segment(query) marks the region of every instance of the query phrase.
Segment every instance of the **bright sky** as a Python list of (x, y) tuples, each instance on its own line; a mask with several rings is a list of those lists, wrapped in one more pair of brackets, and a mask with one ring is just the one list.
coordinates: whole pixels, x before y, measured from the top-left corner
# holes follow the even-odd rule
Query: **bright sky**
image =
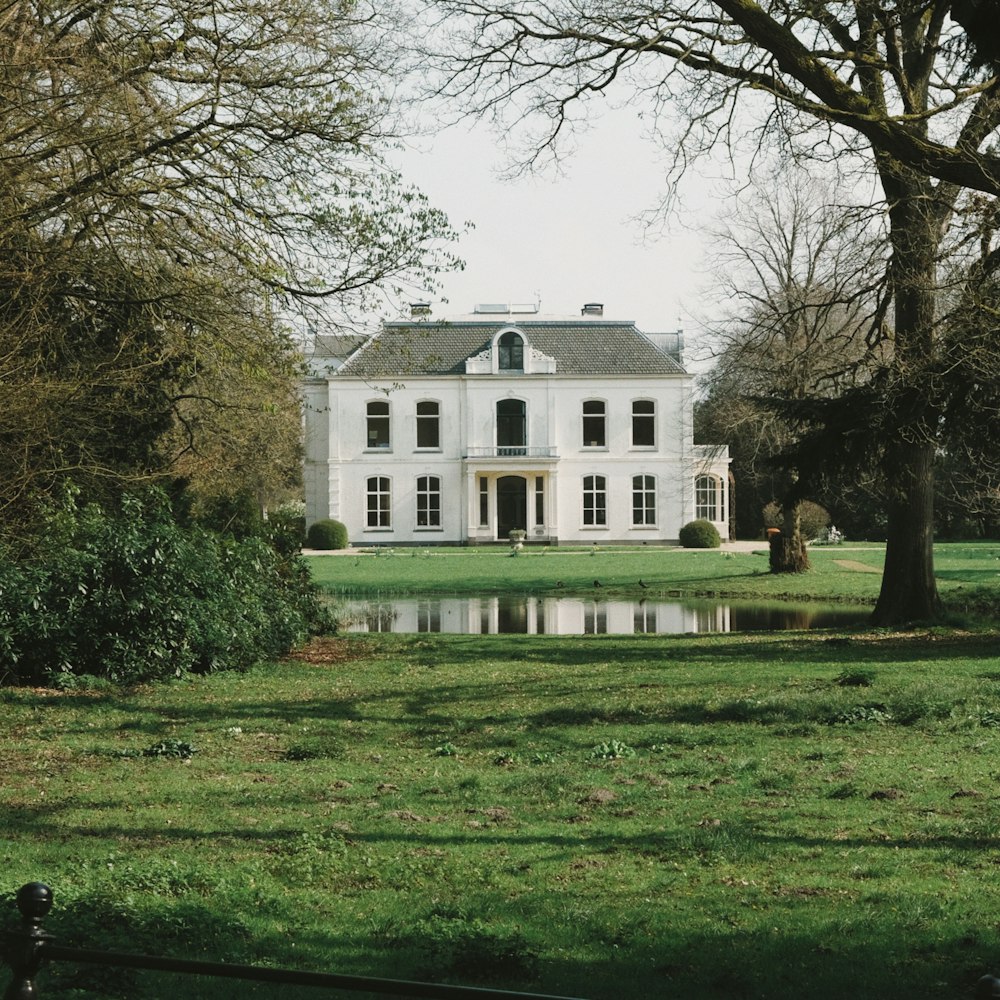
[(713, 199), (714, 184), (699, 175), (688, 175), (681, 189), (683, 212), (651, 233), (637, 217), (658, 205), (665, 193), (667, 166), (660, 150), (642, 136), (643, 125), (634, 111), (611, 111), (579, 138), (562, 163), (562, 175), (551, 166), (538, 175), (503, 181), (498, 174), (507, 164), (504, 151), (487, 127), (456, 126), (413, 144), (399, 162), (405, 179), (420, 188), (459, 228), (468, 219), (477, 227), (462, 240), (457, 252), (466, 260), (466, 271), (444, 277), (445, 304), (434, 303), (434, 315), (441, 317), (470, 312), (477, 303), (541, 302), (541, 313), (575, 315), (585, 302), (604, 302), (606, 317), (635, 320), (646, 333), (684, 328), (689, 348), (697, 347), (698, 317), (712, 310), (702, 230), (713, 221), (720, 202)]

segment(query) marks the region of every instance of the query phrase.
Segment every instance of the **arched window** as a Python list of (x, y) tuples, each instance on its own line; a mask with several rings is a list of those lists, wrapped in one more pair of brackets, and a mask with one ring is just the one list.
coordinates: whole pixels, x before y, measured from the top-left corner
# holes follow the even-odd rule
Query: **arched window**
[(525, 455), (526, 437), (526, 407), (524, 401), (515, 399), (505, 399), (497, 402), (496, 409), (496, 422), (497, 446), (500, 455)]
[(651, 400), (640, 400), (633, 400), (632, 407), (632, 446), (639, 448), (655, 447), (655, 402)]
[(431, 448), (435, 449), (440, 447), (440, 412), (439, 403), (432, 401), (421, 401), (416, 404), (416, 438), (417, 448)]
[(703, 519), (715, 522), (720, 521), (719, 510), (719, 483), (715, 477), (707, 475), (698, 476), (695, 483), (695, 515), (697, 519)]
[(582, 443), (584, 447), (606, 447), (606, 405), (604, 401), (598, 400), (585, 400), (582, 405), (582, 426), (583, 434)]
[(370, 449), (379, 448), (389, 449), (390, 445), (390, 412), (389, 403), (384, 401), (372, 401), (367, 404), (367, 440), (366, 447)]
[(585, 526), (603, 526), (607, 524), (606, 515), (606, 477), (598, 475), (591, 475), (583, 477), (583, 522)]
[(441, 527), (441, 481), (439, 477), (433, 476), (422, 476), (417, 478), (417, 527)]
[(656, 500), (655, 477), (648, 475), (639, 475), (632, 478), (632, 523), (637, 526), (646, 525), (656, 525)]
[(523, 371), (524, 342), (521, 335), (513, 331), (507, 331), (500, 336), (497, 342), (498, 354), (498, 370), (503, 371)]
[(391, 528), (391, 486), (389, 477), (379, 476), (367, 477), (366, 486), (367, 514), (366, 523), (368, 528)]

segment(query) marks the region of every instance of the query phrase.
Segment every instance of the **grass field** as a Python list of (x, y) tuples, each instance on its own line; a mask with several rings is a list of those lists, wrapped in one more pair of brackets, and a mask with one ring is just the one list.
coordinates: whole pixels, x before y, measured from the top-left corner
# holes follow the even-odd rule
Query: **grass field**
[[(587, 551), (529, 547), (514, 559), (505, 548), (439, 549), (400, 549), (376, 556), (368, 554), (309, 557), (313, 578), (336, 596), (363, 596), (419, 593), (592, 592), (594, 579), (600, 579), (604, 596), (640, 593), (639, 579), (648, 584), (647, 596), (674, 595), (811, 599), (857, 603), (874, 602), (880, 588), (883, 547), (821, 547), (810, 549), (811, 572), (797, 575), (770, 575), (764, 543), (756, 552), (700, 551), (669, 549), (599, 549)], [(935, 550), (936, 574), (943, 597), (959, 603), (961, 592), (983, 587), (1000, 591), (1000, 542), (938, 545)]]
[[(911, 633), (587, 637), (391, 636), (321, 639), (297, 658), (243, 675), (223, 674), (126, 692), (0, 689), (6, 738), (0, 746), (0, 870), (7, 903), (23, 881), (47, 880), (57, 893), (49, 928), (65, 943), (401, 978), (429, 978), (594, 998), (967, 997), (977, 977), (1000, 965), (1000, 904), (994, 891), (1000, 859), (1000, 636), (991, 628), (968, 632), (934, 628)], [(44, 996), (86, 998), (316, 997), (322, 992), (53, 966), (43, 973)], [(997, 576), (991, 547), (950, 547), (939, 562), (944, 587), (988, 587)], [(691, 580), (728, 587), (743, 563), (709, 552), (675, 564)], [(594, 564), (604, 555), (518, 557), (464, 554), (487, 574), (498, 566)], [(455, 579), (458, 555), (378, 557), (385, 563)], [(849, 573), (817, 560), (816, 578)], [(354, 569), (351, 556), (316, 560)], [(621, 587), (635, 574), (622, 553)], [(876, 549), (849, 558), (879, 559)], [(678, 585), (663, 572), (657, 586)]]
[[(1000, 956), (996, 900), (1000, 667), (994, 635), (838, 639), (834, 636), (629, 638), (385, 637), (380, 640), (329, 640), (313, 649), (314, 663), (289, 662), (241, 676), (222, 675), (124, 694), (2, 692), (8, 737), (0, 754), (4, 822), (0, 845), (6, 888), (43, 878), (58, 892), (51, 928), (68, 942), (397, 977), (428, 977), (590, 997), (957, 997)], [(105, 973), (54, 967), (46, 973), (50, 997), (310, 996), (312, 992), (179, 983), (127, 972), (124, 992)]]

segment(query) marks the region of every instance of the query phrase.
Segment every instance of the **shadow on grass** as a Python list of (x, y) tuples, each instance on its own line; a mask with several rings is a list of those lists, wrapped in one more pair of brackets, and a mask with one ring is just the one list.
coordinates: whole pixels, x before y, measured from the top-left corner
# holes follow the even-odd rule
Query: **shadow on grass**
[(817, 630), (806, 636), (748, 634), (744, 637), (639, 635), (635, 636), (542, 637), (476, 636), (402, 636), (390, 638), (374, 652), (382, 658), (404, 658), (419, 666), (431, 668), (453, 664), (462, 659), (472, 666), (509, 662), (549, 664), (555, 667), (613, 663), (645, 665), (652, 669), (672, 665), (723, 665), (742, 662), (780, 662), (785, 669), (798, 665), (821, 664), (830, 665), (932, 662), (957, 657), (996, 657), (997, 635), (991, 634), (938, 635), (927, 632), (891, 634), (865, 631), (852, 635), (825, 635)]
[[(518, 827), (516, 816), (497, 825), (447, 831), (438, 829), (442, 824), (464, 821), (461, 810), (450, 817), (422, 818), (389, 810), (373, 814), (368, 828), (330, 833), (330, 841), (362, 858), (364, 845), (401, 847), (425, 853), (452, 847), (499, 847), (514, 854), (526, 848), (548, 848), (546, 855), (533, 855), (534, 862), (569, 861), (582, 853), (641, 857), (663, 862), (685, 861), (703, 863), (713, 858), (759, 863), (786, 851), (875, 849), (885, 852), (925, 853), (929, 864), (953, 863), (958, 857), (967, 860), (1000, 847), (1000, 834), (988, 816), (971, 816), (960, 832), (894, 837), (878, 823), (865, 836), (839, 833), (836, 837), (779, 833), (762, 828), (755, 815), (708, 824), (694, 823), (689, 819), (674, 821), (687, 824), (668, 828), (661, 825), (640, 832), (604, 831), (599, 824), (601, 807), (579, 806), (570, 800), (562, 812), (544, 824), (534, 823), (532, 833)], [(298, 827), (284, 825), (264, 830), (254, 825), (220, 828), (183, 824), (141, 826), (141, 819), (133, 825), (91, 824), (74, 832), (76, 838), (113, 839), (132, 848), (210, 842), (215, 846), (252, 845), (269, 857), (293, 855), (300, 840), (314, 851), (314, 837)], [(21, 839), (52, 833), (52, 820), (71, 806), (43, 805), (19, 808), (16, 831)], [(370, 876), (363, 872), (358, 876), (364, 885)], [(93, 806), (114, 808), (114, 801)], [(891, 809), (885, 815), (886, 825), (892, 822)], [(942, 792), (942, 808), (949, 799)]]
[[(537, 731), (597, 724), (825, 723), (831, 713), (830, 698), (814, 692), (812, 700), (785, 698), (781, 690), (789, 678), (830, 686), (838, 675), (861, 665), (868, 671), (897, 666), (933, 668), (936, 663), (962, 659), (996, 665), (996, 636), (976, 634), (937, 636), (779, 637), (744, 642), (713, 642), (712, 638), (612, 637), (551, 641), (542, 637), (513, 643), (504, 637), (397, 638), (387, 644), (369, 643), (381, 659), (400, 663), (403, 673), (378, 679), (365, 693), (331, 697), (325, 683), (304, 683), (302, 696), (288, 697), (289, 677), (282, 677), (283, 696), (246, 697), (225, 692), (210, 701), (193, 699), (190, 692), (164, 687), (136, 693), (68, 695), (9, 689), (4, 700), (29, 708), (67, 710), (63, 731), (87, 736), (96, 752), (114, 756), (126, 735), (160, 738), (170, 727), (266, 729), (278, 740), (293, 740), (293, 729), (307, 722), (332, 729), (343, 723), (383, 725), (404, 741), (425, 738), (458, 725), (468, 733), (484, 726), (518, 725)], [(747, 684), (758, 683), (764, 670), (778, 681), (777, 696), (762, 701), (734, 696), (714, 704), (693, 690), (724, 677), (731, 688), (739, 685), (742, 662), (756, 671)], [(914, 722), (923, 713), (939, 719), (956, 696), (951, 691), (939, 705), (923, 693), (913, 704), (893, 706), (896, 721)], [(324, 672), (335, 682), (341, 668), (291, 665), (284, 669), (303, 672), (305, 682)], [(891, 701), (891, 691), (857, 696), (866, 703)], [(251, 677), (232, 679), (236, 686), (246, 685), (246, 695), (261, 689)], [(426, 671), (413, 685), (408, 685), (406, 670)], [(972, 676), (987, 680), (997, 673), (988, 669)], [(507, 664), (513, 647), (519, 651), (518, 663)], [(532, 711), (532, 698), (548, 704)], [(285, 748), (277, 745), (272, 759), (277, 760)], [(89, 710), (71, 714), (71, 707)]]
[[(658, 889), (656, 905), (632, 916), (603, 911), (599, 900), (554, 914), (549, 900), (528, 893), (507, 901), (473, 885), (460, 900), (402, 899), (393, 916), (329, 923), (326, 930), (301, 930), (304, 910), (317, 904), (292, 885), (281, 895), (205, 900), (189, 897), (166, 901), (135, 897), (125, 905), (112, 892), (80, 893), (56, 884), (56, 907), (46, 927), (65, 945), (399, 979), (426, 980), (608, 1000), (666, 997), (679, 1000), (809, 997), (813, 1000), (904, 1000), (969, 996), (977, 979), (994, 966), (996, 954), (989, 915), (974, 903), (958, 914), (932, 908), (918, 913), (890, 895), (859, 901), (847, 911), (835, 908), (820, 890), (788, 920), (788, 897), (742, 885), (728, 899), (712, 898), (695, 921), (675, 922), (670, 889)], [(250, 996), (302, 1000), (328, 994), (304, 987), (249, 985), (224, 980), (58, 963), (46, 967), (40, 981), (44, 995), (96, 1000), (111, 997), (233, 1000)], [(365, 892), (351, 892), (360, 916), (365, 912)], [(247, 928), (250, 923), (287, 929), (257, 934)], [(374, 994), (338, 992), (338, 996), (363, 998)]]
[[(993, 957), (986, 930), (935, 933), (929, 929), (916, 933), (897, 918), (868, 919), (849, 929), (830, 915), (814, 919), (808, 931), (743, 930), (736, 914), (718, 914), (715, 928), (698, 932), (626, 922), (611, 927), (597, 915), (572, 914), (573, 938), (587, 942), (590, 959), (574, 960), (524, 947), (533, 976), (518, 975), (516, 966), (505, 974), (504, 962), (490, 961), (489, 946), (497, 944), (480, 926), (447, 950), (441, 948), (432, 926), (428, 937), (403, 932), (385, 941), (364, 970), (351, 963), (351, 971), (394, 978), (423, 979), (466, 985), (539, 992), (596, 1000), (732, 1000), (736, 998), (835, 1000), (911, 1000), (915, 997), (950, 999), (971, 993), (978, 978), (991, 968)], [(306, 951), (322, 962), (323, 953), (343, 954), (343, 945), (317, 934), (297, 942), (292, 960)], [(517, 913), (521, 926), (547, 918)], [(281, 994), (305, 999), (305, 992)], [(442, 953), (451, 961), (440, 965)]]
[(976, 585), (990, 585), (991, 592), (995, 594), (998, 571), (995, 566), (990, 568), (978, 569), (965, 568), (950, 570), (935, 569), (935, 577), (944, 581), (954, 581)]

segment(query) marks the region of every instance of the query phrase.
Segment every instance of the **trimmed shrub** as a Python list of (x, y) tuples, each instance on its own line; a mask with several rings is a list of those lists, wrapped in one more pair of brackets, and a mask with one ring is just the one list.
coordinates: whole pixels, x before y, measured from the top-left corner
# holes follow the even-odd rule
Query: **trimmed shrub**
[(120, 511), (110, 513), (94, 503), (77, 509), (72, 499), (48, 516), (49, 532), (29, 561), (0, 564), (0, 683), (62, 684), (85, 675), (127, 684), (227, 669), (243, 669), (282, 654), (314, 632), (334, 630), (302, 560), (285, 558), (260, 538), (236, 539), (218, 536), (202, 528), (178, 526), (164, 497), (124, 497)]
[(801, 532), (804, 538), (811, 539), (819, 537), (822, 531), (830, 525), (831, 517), (828, 511), (820, 505), (811, 501), (804, 501), (801, 506), (800, 515)]
[(783, 521), (782, 509), (778, 503), (772, 500), (765, 505), (762, 511), (762, 517), (765, 530), (770, 529), (781, 529)]
[(341, 522), (329, 519), (315, 521), (309, 528), (306, 535), (306, 545), (310, 548), (320, 550), (343, 549), (347, 548), (349, 544), (347, 529)]
[[(800, 529), (802, 537), (808, 540), (817, 538), (825, 528), (831, 524), (831, 516), (825, 508), (813, 501), (805, 500), (800, 503)], [(763, 508), (763, 518), (765, 528), (781, 528), (783, 519), (782, 509), (776, 502), (772, 501)]]
[(721, 539), (718, 531), (712, 523), (706, 520), (696, 520), (686, 524), (680, 529), (679, 538), (681, 546), (688, 548), (718, 548), (721, 544)]

